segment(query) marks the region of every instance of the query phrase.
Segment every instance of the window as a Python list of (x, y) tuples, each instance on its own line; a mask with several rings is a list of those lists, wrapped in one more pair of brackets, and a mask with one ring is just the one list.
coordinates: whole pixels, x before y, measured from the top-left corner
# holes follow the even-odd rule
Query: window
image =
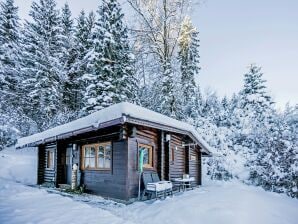
[(153, 147), (149, 145), (139, 144), (139, 153), (142, 149), (144, 153), (143, 162), (143, 167), (146, 168), (152, 168), (153, 166)]
[(47, 168), (52, 169), (54, 168), (54, 151), (49, 150), (45, 152), (47, 152)]
[(106, 143), (102, 143), (85, 145), (82, 148), (82, 168), (85, 169), (110, 169), (111, 167), (111, 158), (112, 152), (111, 154), (112, 147), (111, 142), (104, 142)]
[(174, 162), (175, 158), (175, 149), (173, 148), (171, 148), (171, 161)]
[(196, 155), (191, 155), (190, 158), (190, 160), (194, 161), (198, 160)]

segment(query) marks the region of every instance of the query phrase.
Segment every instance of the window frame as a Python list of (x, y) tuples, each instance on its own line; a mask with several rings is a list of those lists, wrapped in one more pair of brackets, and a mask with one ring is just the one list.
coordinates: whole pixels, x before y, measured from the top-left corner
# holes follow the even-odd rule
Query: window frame
[[(49, 170), (54, 170), (55, 168), (55, 151), (53, 150), (46, 150), (46, 169)], [(51, 155), (51, 156), (48, 155), (52, 154)], [(49, 162), (50, 160), (50, 164)]]
[[(113, 146), (111, 141), (106, 141), (108, 142), (95, 143), (82, 145), (81, 148), (81, 169), (84, 170), (102, 170), (107, 171), (112, 170), (112, 156)], [(102, 146), (104, 147), (104, 160), (106, 160), (106, 146), (110, 146), (110, 166), (109, 168), (103, 167), (99, 167), (98, 164), (98, 155), (99, 147)], [(95, 167), (85, 167), (85, 151), (86, 147), (94, 147), (95, 149), (95, 155), (94, 160)]]
[(140, 143), (138, 145), (138, 155), (141, 147), (149, 149), (149, 163), (145, 164), (143, 162), (143, 168), (146, 169), (153, 169), (154, 167), (154, 149), (153, 145)]
[(175, 154), (176, 148), (172, 147), (171, 148), (171, 162), (174, 163), (175, 161)]

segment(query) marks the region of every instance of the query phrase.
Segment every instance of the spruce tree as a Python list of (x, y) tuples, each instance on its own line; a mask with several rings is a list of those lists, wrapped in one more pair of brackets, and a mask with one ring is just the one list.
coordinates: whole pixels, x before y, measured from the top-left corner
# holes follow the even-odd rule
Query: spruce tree
[(188, 117), (192, 117), (193, 119), (198, 116), (198, 101), (199, 96), (197, 93), (197, 87), (195, 82), (195, 78), (198, 74), (200, 69), (199, 64), (199, 50), (198, 52), (199, 45), (198, 32), (194, 26), (193, 26), (189, 17), (186, 17), (182, 24), (181, 30), (181, 34), (179, 38), (179, 53), (178, 57), (180, 62), (181, 78), (182, 105), (184, 113), (184, 116)]
[(19, 72), (20, 70), (20, 63), (19, 52), (20, 48), (19, 43), (20, 33), (19, 31), (20, 27), (18, 13), (18, 9), (14, 4), (13, 0), (0, 1), (0, 151), (4, 146), (8, 146), (16, 141), (16, 138), (20, 136), (22, 132), (26, 133), (27, 127), (25, 123), (25, 119), (22, 115), (22, 108), (19, 103), (22, 95), (20, 88), (22, 79)]
[(263, 79), (263, 74), (261, 71), (261, 67), (252, 64), (249, 68), (249, 72), (244, 75), (244, 87), (240, 94), (241, 94), (242, 97), (241, 102), (241, 108), (249, 112), (251, 116), (253, 116), (258, 119), (263, 119), (267, 112), (270, 108), (273, 103), (271, 98), (268, 94), (266, 88), (267, 90), (266, 84), (265, 86), (266, 80)]
[(261, 72), (261, 68), (254, 65), (249, 66), (249, 72), (244, 75), (244, 85), (243, 89), (240, 93), (240, 99), (238, 109), (238, 116), (240, 124), (240, 128), (238, 131), (236, 140), (243, 148), (243, 152), (246, 156), (247, 164), (250, 168), (250, 179), (256, 184), (262, 185), (262, 176), (267, 174), (264, 167), (268, 167), (270, 162), (267, 158), (270, 151), (268, 147), (271, 143), (269, 142), (270, 136), (270, 131), (272, 128), (272, 117), (273, 111), (271, 98), (267, 92), (266, 82), (263, 78), (263, 73)]
[(19, 31), (20, 27), (18, 13), (18, 8), (14, 4), (14, 0), (5, 0), (4, 2), (0, 2), (0, 96), (1, 104), (5, 105), (12, 104), (15, 106), (18, 106), (19, 93), (18, 88), (20, 82), (19, 67), (19, 43)]
[(82, 110), (84, 93), (85, 93), (87, 85), (84, 79), (84, 75), (88, 74), (88, 63), (90, 58), (87, 55), (91, 50), (93, 46), (92, 37), (94, 31), (95, 23), (95, 16), (93, 12), (90, 12), (88, 16), (86, 16), (85, 12), (81, 11), (77, 19), (76, 24), (74, 31), (74, 47), (73, 49), (75, 53), (75, 58), (74, 62), (70, 71), (71, 77), (71, 84), (72, 82), (71, 90), (69, 93), (69, 99), (72, 105), (71, 106), (74, 110), (79, 112), (80, 116), (84, 114)]
[(39, 129), (44, 129), (52, 118), (57, 114), (61, 106), (61, 81), (64, 75), (63, 64), (61, 63), (62, 47), (63, 42), (61, 32), (62, 34), (61, 20), (59, 16), (59, 12), (56, 8), (56, 4), (54, 0), (41, 0), (32, 2), (30, 14), (32, 18), (29, 22), (26, 20), (22, 43), (24, 49), (22, 54), (23, 60), (23, 70), (26, 79), (24, 83), (24, 89), (27, 93), (26, 105), (27, 103), (26, 111), (29, 116), (38, 123)]
[(177, 116), (177, 99), (174, 90), (175, 90), (174, 85), (174, 76), (171, 63), (170, 60), (165, 60), (163, 66), (163, 71), (161, 83), (161, 88), (160, 101), (161, 103), (160, 108), (161, 108), (159, 112), (168, 116), (170, 116), (174, 118)]
[(97, 11), (99, 17), (97, 21), (93, 39), (94, 45), (93, 49), (88, 53), (89, 63), (89, 74), (84, 76), (84, 79), (88, 84), (85, 95), (85, 105), (84, 110), (86, 113), (90, 113), (119, 102), (126, 101), (134, 101), (135, 95), (135, 80), (133, 75), (132, 60), (132, 55), (129, 46), (127, 29), (123, 23), (123, 16), (119, 3), (115, 0), (104, 0)]
[(69, 6), (65, 4), (62, 9), (61, 19), (62, 33), (61, 31), (62, 43), (62, 53), (61, 62), (63, 66), (63, 73), (64, 71), (63, 78), (63, 103), (66, 108), (73, 111), (76, 109), (76, 97), (78, 89), (76, 84), (75, 75), (73, 71), (73, 67), (75, 63), (77, 57), (77, 53), (74, 40), (74, 28), (73, 24), (74, 24)]

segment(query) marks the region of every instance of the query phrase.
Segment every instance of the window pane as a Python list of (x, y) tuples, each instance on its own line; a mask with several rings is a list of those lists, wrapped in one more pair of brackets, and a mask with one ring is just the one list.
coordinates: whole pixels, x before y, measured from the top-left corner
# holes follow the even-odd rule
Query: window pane
[(149, 164), (149, 149), (147, 148), (143, 148), (144, 151), (143, 164)]
[(90, 161), (89, 159), (90, 166), (91, 168), (95, 168), (95, 148), (93, 147), (91, 147), (90, 152)]
[(143, 166), (148, 168), (153, 167), (152, 154), (153, 156), (153, 150), (152, 146), (148, 145), (140, 145), (139, 147), (139, 151), (143, 150)]
[(104, 148), (103, 146), (99, 146), (98, 151), (98, 165), (97, 163), (98, 167), (99, 168), (104, 168)]
[(85, 168), (89, 168), (90, 166), (89, 157), (86, 158), (85, 156), (84, 163)]
[(105, 149), (105, 168), (110, 168), (111, 166), (111, 145), (107, 145)]
[(85, 147), (85, 157), (89, 157), (90, 153), (90, 147)]
[(54, 152), (52, 151), (47, 151), (47, 168), (53, 168), (54, 166)]
[(85, 157), (84, 162), (85, 168), (95, 168), (95, 148), (93, 147), (85, 147)]

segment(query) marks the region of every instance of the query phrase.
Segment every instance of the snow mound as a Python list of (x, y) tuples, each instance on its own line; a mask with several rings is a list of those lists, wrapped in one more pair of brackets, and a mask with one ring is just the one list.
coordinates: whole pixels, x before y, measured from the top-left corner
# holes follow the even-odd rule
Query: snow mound
[(18, 150), (14, 148), (8, 148), (0, 152), (0, 178), (10, 180), (16, 182), (20, 182), (26, 184), (36, 184), (37, 172), (37, 153), (36, 149), (32, 148), (26, 148)]

